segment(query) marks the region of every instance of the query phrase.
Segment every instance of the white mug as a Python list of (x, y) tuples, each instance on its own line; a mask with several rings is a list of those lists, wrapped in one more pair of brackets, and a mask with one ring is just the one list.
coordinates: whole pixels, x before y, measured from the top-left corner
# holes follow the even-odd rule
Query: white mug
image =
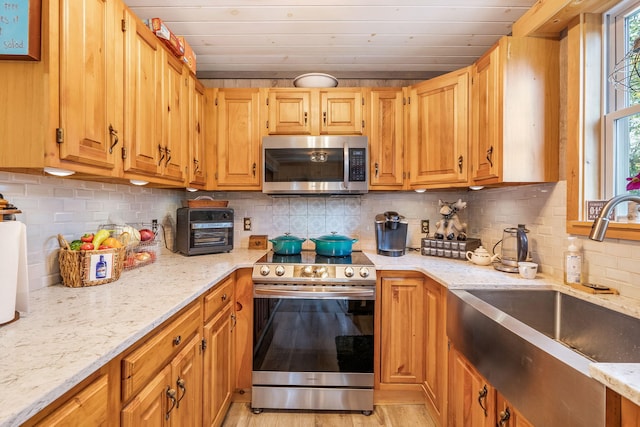
[(537, 263), (529, 262), (518, 262), (518, 270), (519, 274), (522, 278), (529, 279), (534, 279), (537, 273), (538, 265)]

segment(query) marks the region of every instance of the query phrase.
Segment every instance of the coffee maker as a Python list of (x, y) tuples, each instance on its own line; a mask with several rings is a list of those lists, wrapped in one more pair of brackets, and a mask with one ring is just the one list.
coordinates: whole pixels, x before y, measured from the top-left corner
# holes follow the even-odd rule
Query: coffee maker
[(378, 254), (388, 256), (400, 256), (405, 254), (408, 223), (404, 216), (400, 215), (396, 212), (388, 211), (384, 213), (376, 215), (375, 220), (375, 228), (377, 251)]

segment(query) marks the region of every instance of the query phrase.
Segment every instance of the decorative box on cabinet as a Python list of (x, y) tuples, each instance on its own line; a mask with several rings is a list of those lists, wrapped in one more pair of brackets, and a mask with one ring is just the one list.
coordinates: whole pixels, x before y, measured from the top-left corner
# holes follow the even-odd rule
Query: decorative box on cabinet
[(557, 181), (559, 164), (559, 41), (549, 39), (505, 36), (474, 64), (472, 76), (472, 141), (473, 159), (471, 180), (474, 185), (487, 185), (505, 183), (528, 183)]

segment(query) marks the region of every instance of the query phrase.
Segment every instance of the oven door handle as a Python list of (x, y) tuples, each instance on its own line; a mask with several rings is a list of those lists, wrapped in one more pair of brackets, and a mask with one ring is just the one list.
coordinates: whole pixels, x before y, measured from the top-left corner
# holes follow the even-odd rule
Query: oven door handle
[(341, 299), (346, 297), (353, 298), (374, 299), (375, 295), (375, 289), (362, 289), (332, 290), (330, 291), (314, 290), (307, 291), (299, 290), (275, 289), (271, 288), (255, 288), (254, 293), (256, 296), (275, 297), (308, 298), (306, 299), (319, 298), (326, 298)]

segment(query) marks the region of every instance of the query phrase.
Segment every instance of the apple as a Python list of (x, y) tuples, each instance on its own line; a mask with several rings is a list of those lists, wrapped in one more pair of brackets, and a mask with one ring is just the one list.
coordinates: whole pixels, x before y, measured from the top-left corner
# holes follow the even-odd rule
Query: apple
[(140, 240), (143, 241), (151, 241), (155, 238), (155, 234), (151, 230), (144, 228), (146, 229), (141, 229), (139, 230), (140, 236)]

